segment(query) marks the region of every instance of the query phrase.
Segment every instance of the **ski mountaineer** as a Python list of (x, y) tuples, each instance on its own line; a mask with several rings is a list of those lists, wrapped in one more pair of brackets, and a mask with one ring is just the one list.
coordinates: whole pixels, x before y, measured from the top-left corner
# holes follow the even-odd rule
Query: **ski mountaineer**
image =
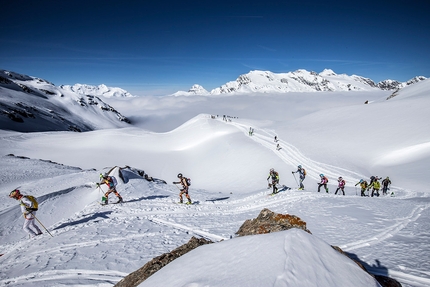
[(387, 191), (389, 190), (389, 185), (391, 185), (391, 182), (388, 176), (381, 182), (382, 184), (382, 191), (383, 195), (387, 195)]
[(355, 184), (355, 186), (360, 185), (361, 189), (361, 195), (362, 197), (366, 196), (365, 193), (366, 189), (368, 186), (368, 185), (367, 181), (366, 181), (362, 179), (361, 178), (359, 182)]
[(299, 190), (304, 190), (304, 187), (303, 182), (306, 176), (306, 170), (300, 165), (298, 165), (298, 167), (297, 171), (293, 171), (292, 174), (297, 173), (299, 173), (300, 180), (299, 184), (301, 186), (297, 189)]
[(268, 188), (273, 187), (273, 192), (271, 193), (275, 194), (278, 193), (277, 183), (278, 185), (279, 183), (279, 176), (278, 172), (277, 172), (272, 168), (271, 168), (268, 175), (267, 179), (268, 181), (270, 177), (272, 181), (273, 182), (269, 183)]
[(369, 185), (367, 189), (368, 190), (370, 190), (372, 187), (371, 197), (375, 196), (373, 195), (375, 194), (378, 198), (380, 194), (379, 195), (379, 190), (381, 186), (379, 180), (378, 182), (379, 178), (377, 177), (375, 177), (374, 181), (370, 184)]
[(37, 236), (43, 234), (39, 228), (36, 224), (34, 220), (38, 205), (36, 199), (32, 196), (22, 195), (18, 189), (14, 189), (9, 195), (9, 197), (20, 201), (21, 211), (23, 214), (25, 221), (24, 220), (23, 230), (27, 232), (31, 236)]
[(189, 186), (189, 182), (188, 182), (186, 177), (185, 177), (180, 173), (176, 176), (178, 177), (180, 181), (178, 182), (173, 182), (173, 184), (180, 184), (182, 185), (182, 189), (180, 189), (179, 198), (180, 199), (179, 203), (183, 203), (183, 199), (182, 195), (185, 194), (185, 196), (188, 200), (189, 201), (185, 204), (192, 204), (192, 203), (191, 199), (188, 193)]
[(319, 184), (318, 182), (318, 192), (320, 192), (321, 185), (322, 186), (324, 186), (324, 188), (326, 191), (326, 193), (330, 193), (329, 192), (327, 185), (328, 181), (327, 177), (324, 176), (324, 174), (320, 174), (321, 181), (320, 182)]
[(122, 203), (123, 201), (123, 199), (116, 189), (116, 180), (113, 176), (109, 176), (106, 174), (104, 175), (100, 174), (101, 183), (97, 183), (97, 187), (99, 187), (104, 184), (106, 184), (108, 187), (108, 191), (105, 193), (103, 198), (102, 199), (102, 203), (103, 205), (107, 205), (108, 203), (108, 198), (109, 194), (113, 192), (118, 198), (118, 201), (115, 203)]
[(346, 182), (345, 181), (342, 177), (339, 177), (338, 180), (338, 186), (336, 190), (335, 195), (336, 195), (339, 190), (341, 190), (344, 196), (345, 194), (344, 190)]

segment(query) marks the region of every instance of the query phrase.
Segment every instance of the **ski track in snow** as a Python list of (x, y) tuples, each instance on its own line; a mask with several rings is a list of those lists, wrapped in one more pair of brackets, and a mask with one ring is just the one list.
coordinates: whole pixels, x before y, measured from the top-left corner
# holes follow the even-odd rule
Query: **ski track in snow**
[[(40, 271), (28, 274), (23, 276), (19, 276), (11, 279), (0, 280), (0, 285), (4, 286), (9, 285), (15, 283), (19, 283), (23, 281), (30, 284), (35, 284), (45, 282), (60, 280), (73, 280), (86, 279), (111, 283), (103, 286), (111, 286), (119, 281), (125, 276), (128, 275), (127, 273), (110, 270), (109, 271), (101, 270), (73, 269), (74, 270), (68, 269), (70, 270), (58, 270)], [(67, 284), (65, 285), (76, 286), (75, 284)], [(79, 284), (79, 286), (87, 286), (85, 285)], [(86, 285), (89, 286), (95, 286), (93, 285)], [(97, 286), (101, 286), (103, 285), (95, 285)]]
[(425, 206), (419, 206), (414, 209), (408, 217), (402, 218), (398, 218), (395, 220), (400, 222), (388, 227), (370, 238), (354, 242), (339, 246), (342, 249), (346, 251), (351, 251), (360, 248), (372, 245), (373, 244), (377, 244), (386, 239), (394, 235), (404, 228), (410, 223), (416, 221), (420, 216), (422, 211), (430, 207), (430, 205)]
[[(203, 227), (195, 228), (201, 223), (213, 216), (232, 216), (240, 214), (244, 216), (251, 211), (258, 211), (264, 208), (288, 207), (298, 202), (309, 202), (328, 195), (322, 194), (317, 198), (313, 192), (301, 191), (295, 189), (284, 191), (273, 197), (264, 196), (270, 191), (263, 191), (237, 198), (231, 198), (227, 197), (222, 200), (205, 201), (201, 199), (199, 204), (190, 206), (173, 204), (171, 197), (177, 197), (177, 190), (168, 186), (160, 188), (157, 184), (149, 185), (149, 191), (154, 193), (158, 191), (171, 192), (170, 195), (128, 199), (125, 204), (111, 205), (102, 208), (96, 201), (90, 204), (71, 218), (57, 222), (48, 228), (55, 237), (65, 234), (70, 231), (96, 226), (99, 219), (91, 218), (92, 214), (108, 212), (108, 221), (136, 218), (147, 220), (154, 225), (168, 226), (179, 231), (203, 237), (214, 241), (229, 240), (233, 235), (224, 234), (208, 231)], [(280, 139), (281, 150), (276, 150), (276, 145), (273, 141), (275, 132), (256, 127), (257, 133), (249, 138), (271, 150), (287, 164), (294, 166), (300, 164), (306, 167), (308, 176), (319, 181), (319, 172), (336, 179), (340, 173), (349, 182), (355, 182), (364, 176), (349, 170), (313, 161), (302, 154), (297, 148)], [(0, 285), (8, 285), (56, 280), (63, 281), (85, 279), (99, 283), (95, 286), (110, 286), (129, 273), (111, 270), (91, 270), (71, 269), (69, 270), (55, 270), (39, 271), (16, 277), (0, 280)], [(396, 223), (386, 227), (368, 238), (340, 245), (343, 250), (350, 251), (373, 245), (379, 244), (398, 233), (408, 225), (418, 219), (423, 211), (429, 208), (430, 204), (417, 206), (406, 216), (393, 219)], [(140, 240), (147, 238), (160, 236), (158, 231), (131, 234), (120, 234), (101, 239), (87, 239), (77, 242), (37, 251), (32, 250), (30, 256), (34, 257), (49, 254), (52, 258), (62, 253), (85, 247), (94, 247), (104, 243), (121, 242), (125, 240)], [(430, 286), (430, 272), (415, 270), (405, 267), (398, 267), (404, 272), (388, 269), (388, 275), (404, 283), (413, 286)], [(24, 239), (17, 242), (3, 245), (4, 255), (0, 257), (0, 262), (13, 261), (16, 265), (20, 262), (24, 264), (26, 259), (17, 254), (28, 246), (28, 239)], [(225, 124), (234, 125), (248, 137), (248, 125), (236, 122), (229, 122)], [(185, 225), (182, 221), (192, 216), (194, 221)], [(406, 273), (410, 271), (423, 274), (423, 277)], [(378, 274), (378, 268), (371, 269), (372, 274)], [(131, 182), (131, 187), (125, 187), (125, 190), (135, 188)], [(30, 242), (36, 242), (39, 238), (32, 238)], [(65, 194), (73, 189), (60, 191)], [(149, 204), (142, 204), (142, 200), (147, 200)], [(54, 195), (47, 195), (46, 199), (54, 197)]]

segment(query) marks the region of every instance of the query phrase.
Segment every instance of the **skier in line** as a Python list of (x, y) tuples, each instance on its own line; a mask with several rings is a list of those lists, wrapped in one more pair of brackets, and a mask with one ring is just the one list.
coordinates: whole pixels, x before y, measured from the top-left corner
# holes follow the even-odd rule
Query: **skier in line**
[(96, 184), (98, 185), (96, 186), (100, 187), (100, 185), (106, 184), (108, 187), (108, 191), (105, 193), (103, 198), (102, 199), (102, 204), (106, 205), (107, 203), (108, 205), (108, 198), (109, 194), (113, 192), (118, 198), (118, 201), (115, 203), (122, 203), (123, 201), (123, 199), (116, 189), (116, 180), (113, 176), (103, 175), (101, 173), (100, 178), (101, 178), (101, 182)]
[(278, 139), (276, 135), (275, 134), (274, 141), (275, 143), (278, 142)]
[(377, 177), (375, 177), (374, 181), (370, 184), (369, 185), (367, 189), (368, 190), (370, 190), (372, 187), (371, 197), (375, 196), (373, 195), (375, 194), (378, 198), (380, 194), (379, 195), (379, 190), (381, 186), (379, 180), (378, 182), (379, 178)]
[(318, 182), (318, 192), (320, 192), (321, 185), (322, 186), (324, 186), (324, 188), (326, 191), (326, 193), (329, 193), (328, 186), (327, 188), (328, 178), (323, 175), (325, 174), (320, 174), (321, 181), (320, 182), (319, 184)]
[(306, 170), (300, 165), (298, 165), (298, 167), (297, 171), (293, 171), (292, 174), (297, 173), (299, 173), (300, 181), (299, 180), (299, 185), (300, 185), (298, 190), (304, 190), (304, 187), (303, 182), (306, 176)]
[(187, 204), (192, 204), (191, 198), (190, 197), (188, 193), (189, 185), (189, 184), (186, 177), (185, 177), (180, 173), (176, 176), (178, 177), (180, 181), (178, 182), (173, 182), (173, 184), (180, 184), (182, 185), (182, 189), (180, 189), (179, 197), (180, 201), (180, 203), (183, 203), (183, 199), (182, 195), (185, 194), (185, 196), (188, 200)]
[(341, 190), (344, 196), (345, 194), (344, 190), (346, 182), (345, 181), (342, 177), (339, 177), (338, 180), (338, 186), (335, 192), (335, 196), (339, 190)]
[(389, 185), (391, 185), (391, 182), (388, 176), (381, 182), (382, 184), (382, 189), (383, 195), (387, 195), (387, 191), (389, 190)]
[(271, 183), (269, 183), (268, 188), (273, 187), (273, 192), (271, 193), (276, 194), (278, 191), (278, 189), (276, 185), (279, 183), (279, 176), (278, 172), (277, 172), (272, 168), (271, 167), (269, 174), (269, 176), (267, 178), (268, 181), (270, 177), (272, 179)]
[(37, 236), (43, 234), (39, 228), (36, 224), (34, 220), (37, 209), (37, 201), (32, 197), (26, 195), (22, 195), (18, 189), (14, 189), (9, 195), (9, 197), (20, 201), (21, 211), (23, 214), (25, 221), (24, 220), (23, 230), (30, 234), (32, 237)]
[(355, 184), (355, 186), (360, 185), (361, 189), (361, 195), (362, 197), (366, 196), (365, 193), (366, 189), (368, 186), (368, 185), (367, 181), (366, 181), (362, 179), (361, 178), (359, 182)]

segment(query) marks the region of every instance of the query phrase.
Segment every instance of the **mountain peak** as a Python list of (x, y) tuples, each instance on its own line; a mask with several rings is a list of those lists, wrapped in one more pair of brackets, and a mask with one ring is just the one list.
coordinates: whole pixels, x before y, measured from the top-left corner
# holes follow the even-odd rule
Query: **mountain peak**
[(135, 97), (128, 92), (127, 91), (117, 87), (109, 87), (104, 84), (101, 84), (97, 86), (94, 86), (85, 84), (81, 84), (77, 83), (72, 86), (68, 85), (61, 85), (60, 88), (66, 90), (72, 91), (78, 94), (83, 95), (90, 95), (101, 96), (109, 98), (115, 97), (119, 98), (130, 97)]

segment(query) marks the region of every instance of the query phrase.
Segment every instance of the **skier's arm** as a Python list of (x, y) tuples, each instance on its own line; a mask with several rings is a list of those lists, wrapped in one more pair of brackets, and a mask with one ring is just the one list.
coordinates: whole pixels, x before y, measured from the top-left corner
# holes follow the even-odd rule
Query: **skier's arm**
[(30, 213), (29, 211), (31, 210), (29, 210), (33, 205), (33, 203), (28, 198), (24, 197), (22, 197), (20, 205), (21, 205), (21, 210), (24, 215), (25, 216)]

